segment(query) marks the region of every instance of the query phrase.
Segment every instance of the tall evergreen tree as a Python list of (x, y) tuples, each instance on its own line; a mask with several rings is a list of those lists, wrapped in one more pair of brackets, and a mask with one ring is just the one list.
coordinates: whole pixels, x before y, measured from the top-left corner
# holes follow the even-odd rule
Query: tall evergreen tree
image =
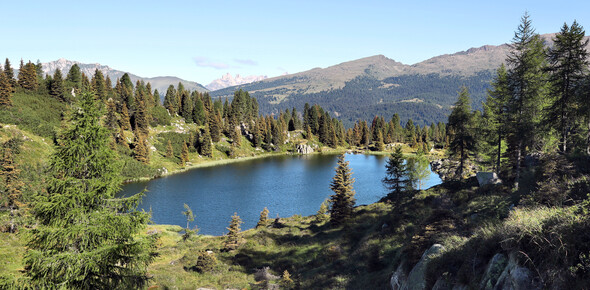
[(93, 77), (92, 78), (91, 83), (92, 89), (98, 99), (102, 100), (106, 100), (107, 94), (106, 86), (103, 73), (100, 70), (96, 69)]
[(171, 115), (173, 116), (177, 113), (178, 105), (176, 101), (177, 97), (177, 93), (175, 87), (172, 85), (170, 85), (167, 90), (166, 94), (164, 98), (164, 104), (163, 102), (164, 107), (168, 110)]
[(35, 64), (34, 64), (29, 61), (28, 63), (24, 65), (22, 69), (19, 72), (18, 79), (18, 83), (23, 89), (32, 91), (38, 89), (37, 70)]
[(527, 149), (539, 147), (541, 134), (539, 132), (540, 127), (541, 113), (546, 103), (546, 76), (545, 72), (546, 63), (544, 45), (543, 41), (533, 28), (529, 15), (525, 13), (515, 34), (507, 60), (508, 68), (508, 83), (511, 95), (508, 101), (508, 114), (511, 118), (508, 133), (508, 152), (514, 168), (514, 188), (518, 189), (522, 162), (527, 153)]
[(147, 143), (146, 136), (141, 132), (137, 130), (135, 132), (135, 138), (133, 152), (133, 156), (136, 160), (141, 162), (145, 164), (149, 164), (149, 148)]
[(353, 189), (354, 178), (352, 178), (352, 172), (348, 166), (349, 162), (345, 160), (344, 153), (338, 157), (338, 161), (336, 169), (336, 173), (330, 185), (331, 190), (335, 193), (330, 198), (331, 206), (331, 222), (335, 225), (339, 225), (344, 223), (352, 216), (355, 203), (355, 197), (354, 199), (355, 192)]
[(200, 126), (205, 124), (207, 118), (204, 107), (203, 102), (200, 97), (196, 97), (193, 109), (193, 120), (196, 124)]
[(8, 58), (6, 58), (4, 66), (4, 73), (9, 81), (12, 89), (13, 94), (14, 93), (17, 85), (16, 79), (14, 77), (14, 71)]
[(60, 135), (57, 148), (50, 161), (50, 175), (47, 184), (47, 192), (39, 192), (34, 196), (33, 213), (39, 224), (32, 232), (27, 244), (28, 249), (24, 261), (26, 274), (30, 277), (34, 286), (39, 288), (94, 289), (142, 288), (147, 281), (147, 266), (153, 259), (155, 237), (137, 234), (147, 226), (150, 214), (134, 210), (141, 198), (141, 194), (126, 199), (115, 199), (114, 195), (119, 191), (120, 181), (120, 165), (117, 161), (116, 154), (109, 147), (108, 131), (98, 123), (101, 115), (94, 102), (94, 97), (89, 94), (82, 94), (69, 116), (68, 123)]
[(0, 72), (0, 106), (3, 107), (8, 107), (12, 106), (12, 94), (13, 90), (10, 81), (4, 72)]
[[(507, 103), (510, 97), (510, 92), (508, 86), (508, 75), (505, 67), (503, 64), (497, 69), (496, 75), (491, 84), (491, 88), (487, 92), (488, 96), (483, 105), (483, 122), (481, 130), (483, 134), (484, 141), (490, 150), (483, 149), (482, 151), (488, 151), (494, 153), (495, 165), (495, 170), (499, 173), (501, 166), (502, 142), (505, 138), (507, 127), (508, 129)], [(438, 126), (437, 136), (444, 136), (441, 131), (443, 126)]]
[(49, 94), (61, 100), (66, 100), (65, 95), (65, 90), (63, 82), (63, 77), (61, 73), (61, 71), (58, 67), (54, 73), (52, 80), (52, 82), (50, 82), (49, 90)]
[(80, 67), (76, 64), (73, 64), (69, 71), (66, 78), (66, 82), (68, 82), (70, 86), (74, 88), (79, 90), (81, 88), (81, 84), (82, 80)]
[(413, 187), (410, 180), (408, 177), (408, 171), (404, 160), (401, 146), (395, 146), (395, 150), (389, 157), (386, 164), (386, 177), (382, 179), (383, 184), (389, 191), (388, 196), (393, 199), (399, 204), (407, 191)]
[(211, 137), (210, 130), (207, 124), (206, 126), (205, 124), (204, 133), (201, 138), (199, 149), (200, 149), (199, 154), (208, 157), (212, 157), (212, 146), (211, 141), (212, 143)]
[(451, 141), (449, 149), (452, 156), (458, 157), (460, 163), (457, 169), (457, 175), (460, 180), (463, 176), (463, 172), (465, 163), (469, 155), (475, 148), (475, 142), (471, 110), (471, 102), (467, 88), (463, 86), (460, 91), (458, 99), (454, 106), (449, 118), (448, 125), (452, 130)]
[(120, 127), (124, 130), (129, 130), (131, 129), (129, 112), (126, 104), (124, 102), (122, 105), (120, 120)]
[(588, 53), (585, 48), (588, 44), (583, 28), (575, 20), (569, 28), (565, 22), (560, 31), (553, 40), (554, 45), (549, 48), (547, 55), (549, 63), (549, 80), (551, 84), (551, 92), (552, 102), (549, 108), (546, 123), (555, 129), (560, 134), (561, 152), (568, 152), (568, 139), (574, 128), (574, 123), (577, 116), (578, 108), (576, 101), (580, 99), (582, 83), (587, 74), (588, 64)]
[(188, 124), (193, 122), (193, 109), (194, 101), (191, 97), (187, 90), (182, 93), (181, 100), (182, 104), (181, 109), (181, 115), (185, 120)]
[(265, 228), (268, 226), (269, 222), (268, 216), (269, 212), (270, 211), (266, 208), (268, 207), (264, 207), (263, 211), (261, 211), (259, 220), (256, 226), (256, 228)]

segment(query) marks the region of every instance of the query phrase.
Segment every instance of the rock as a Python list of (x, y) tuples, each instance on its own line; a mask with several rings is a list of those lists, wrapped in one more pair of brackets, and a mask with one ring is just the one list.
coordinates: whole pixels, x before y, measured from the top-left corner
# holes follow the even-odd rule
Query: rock
[(309, 154), (314, 152), (314, 150), (311, 146), (304, 144), (299, 144), (296, 146), (296, 150), (298, 154)]
[(498, 178), (497, 174), (494, 172), (477, 172), (476, 176), (480, 187), (485, 185), (492, 184), (501, 184), (502, 180)]
[(452, 289), (451, 285), (448, 280), (442, 277), (437, 280), (432, 288), (432, 290), (450, 290)]
[(482, 279), (479, 285), (479, 289), (493, 289), (503, 271), (506, 267), (508, 260), (504, 254), (497, 253), (489, 262)]
[(256, 281), (265, 281), (276, 280), (280, 278), (279, 276), (272, 275), (269, 270), (269, 267), (264, 267), (261, 269), (256, 269), (256, 272), (254, 273), (254, 277)]
[(435, 244), (425, 251), (420, 260), (414, 267), (410, 272), (408, 276), (407, 283), (403, 285), (401, 289), (426, 289), (426, 282), (425, 277), (426, 271), (428, 264), (432, 258), (440, 254), (444, 250), (444, 246), (439, 244)]
[(404, 263), (400, 264), (396, 270), (392, 275), (391, 279), (390, 280), (390, 285), (393, 290), (397, 290), (402, 289), (403, 285), (407, 284), (407, 276), (403, 270), (403, 264)]
[(542, 289), (540, 284), (533, 274), (532, 271), (525, 267), (519, 266), (516, 261), (515, 255), (511, 254), (507, 265), (504, 269), (493, 288), (494, 289), (522, 290), (527, 290)]

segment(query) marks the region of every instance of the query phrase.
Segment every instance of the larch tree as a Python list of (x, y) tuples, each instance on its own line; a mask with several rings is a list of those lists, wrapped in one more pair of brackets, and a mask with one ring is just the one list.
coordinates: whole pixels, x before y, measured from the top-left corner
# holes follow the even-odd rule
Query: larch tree
[(540, 143), (540, 123), (542, 115), (542, 111), (546, 105), (547, 77), (545, 72), (546, 63), (544, 43), (540, 36), (534, 31), (529, 15), (525, 13), (516, 32), (507, 58), (508, 74), (508, 85), (510, 92), (510, 97), (508, 101), (508, 113), (510, 117), (507, 138), (509, 156), (513, 166), (514, 188), (518, 190), (522, 162), (528, 150), (539, 147)]
[(168, 158), (172, 158), (174, 157), (174, 153), (172, 145), (170, 140), (168, 140), (166, 150), (166, 157)]
[[(582, 93), (582, 82), (587, 75), (588, 65), (588, 53), (585, 48), (588, 44), (583, 28), (575, 20), (571, 26), (564, 23), (560, 32), (556, 34), (553, 40), (554, 45), (548, 49), (547, 55), (549, 64), (548, 69), (552, 100), (547, 114), (546, 123), (557, 131), (560, 137), (560, 150), (564, 153), (568, 152), (569, 137), (574, 129), (574, 125), (579, 111), (578, 101)], [(590, 132), (590, 121), (588, 129)]]
[(261, 211), (258, 223), (257, 222), (256, 228), (265, 228), (268, 226), (269, 222), (268, 216), (269, 212), (269, 211), (266, 206), (263, 210), (264, 211)]
[(108, 132), (99, 122), (101, 115), (91, 94), (84, 93), (80, 96), (79, 101), (69, 114), (67, 124), (59, 136), (58, 145), (51, 158), (49, 175), (46, 192), (37, 192), (33, 199), (33, 213), (39, 225), (31, 231), (24, 260), (25, 271), (34, 287), (43, 288), (88, 289), (124, 289), (144, 287), (147, 281), (147, 267), (154, 257), (155, 237), (138, 235), (145, 227), (151, 218), (148, 213), (135, 210), (141, 199), (142, 193), (123, 199), (114, 198), (121, 183), (120, 175), (121, 165), (117, 160), (116, 153), (109, 148)]
[(337, 226), (345, 223), (353, 215), (353, 211), (355, 204), (355, 197), (354, 199), (355, 192), (353, 189), (354, 177), (353, 179), (351, 170), (348, 166), (349, 162), (345, 160), (344, 153), (338, 157), (338, 161), (336, 169), (336, 173), (330, 185), (331, 190), (335, 193), (330, 198), (331, 207), (330, 212), (331, 223)]
[(180, 158), (180, 162), (181, 166), (185, 166), (186, 163), (189, 162), (189, 150), (187, 145), (186, 142), (183, 141), (183, 143)]
[(17, 85), (16, 79), (14, 77), (14, 71), (8, 58), (6, 58), (4, 66), (4, 73), (8, 79), (12, 88), (12, 92), (14, 93)]
[(226, 237), (226, 240), (224, 244), (224, 248), (227, 250), (234, 250), (239, 246), (240, 240), (241, 224), (243, 223), (241, 219), (237, 214), (238, 213), (234, 213), (230, 222), (230, 224), (228, 228), (227, 228), (229, 232), (228, 233)]
[(491, 88), (487, 92), (488, 96), (483, 104), (482, 126), (481, 131), (483, 134), (483, 146), (483, 151), (490, 151), (494, 157), (495, 169), (498, 173), (501, 168), (502, 142), (505, 138), (507, 127), (508, 127), (507, 104), (510, 94), (508, 86), (508, 78), (505, 66), (502, 64), (498, 69), (494, 78), (491, 83)]
[(24, 65), (22, 69), (19, 72), (18, 79), (18, 83), (23, 89), (32, 91), (36, 90), (39, 84), (38, 85), (37, 76), (37, 72), (35, 64), (29, 61), (28, 63)]
[(463, 86), (460, 91), (458, 99), (454, 106), (452, 111), (448, 118), (448, 125), (452, 132), (449, 150), (452, 156), (459, 158), (459, 166), (457, 169), (457, 175), (460, 180), (463, 176), (465, 163), (468, 158), (470, 153), (475, 149), (475, 141), (471, 109), (471, 102), (467, 88)]
[(124, 102), (122, 105), (120, 117), (120, 127), (124, 130), (129, 130), (131, 129), (129, 112), (126, 104)]

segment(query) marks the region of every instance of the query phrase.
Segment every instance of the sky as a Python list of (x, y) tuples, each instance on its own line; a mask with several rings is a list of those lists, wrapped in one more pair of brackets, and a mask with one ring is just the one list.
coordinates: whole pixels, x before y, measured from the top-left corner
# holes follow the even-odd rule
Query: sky
[(510, 42), (523, 14), (527, 10), (539, 34), (558, 32), (565, 22), (570, 24), (575, 20), (584, 27), (590, 27), (590, 1), (503, 1), (392, 1), (320, 1), (223, 1), (161, 1), (58, 1), (0, 0), (0, 59), (9, 58), (15, 68), (20, 60), (48, 62), (63, 58), (84, 63), (98, 63), (144, 77), (175, 76), (205, 85), (227, 73), (243, 75), (264, 75), (271, 77), (334, 65), (344, 62), (380, 54), (405, 64), (414, 64), (442, 54), (449, 54), (488, 44), (497, 45)]

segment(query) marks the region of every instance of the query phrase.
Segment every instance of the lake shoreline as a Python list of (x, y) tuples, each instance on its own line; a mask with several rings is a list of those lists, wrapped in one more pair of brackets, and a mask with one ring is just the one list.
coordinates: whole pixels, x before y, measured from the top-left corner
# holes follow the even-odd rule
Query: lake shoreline
[[(142, 177), (123, 181), (122, 184), (148, 181), (181, 173), (195, 169), (217, 166), (265, 158), (269, 157), (284, 156), (303, 156), (310, 155), (327, 154), (331, 155), (336, 154), (357, 154), (381, 156), (386, 156), (391, 154), (393, 152), (387, 151), (374, 151), (367, 149), (362, 149), (338, 148), (336, 149), (331, 148), (327, 149), (323, 149), (320, 151), (315, 151), (309, 154), (302, 154), (290, 152), (265, 152), (258, 155), (214, 160), (213, 159), (186, 166), (185, 167), (169, 171), (166, 168), (166, 172), (160, 175), (149, 177)], [(413, 155), (415, 153), (404, 153), (404, 156)], [(432, 154), (426, 154), (430, 157), (433, 157)]]

